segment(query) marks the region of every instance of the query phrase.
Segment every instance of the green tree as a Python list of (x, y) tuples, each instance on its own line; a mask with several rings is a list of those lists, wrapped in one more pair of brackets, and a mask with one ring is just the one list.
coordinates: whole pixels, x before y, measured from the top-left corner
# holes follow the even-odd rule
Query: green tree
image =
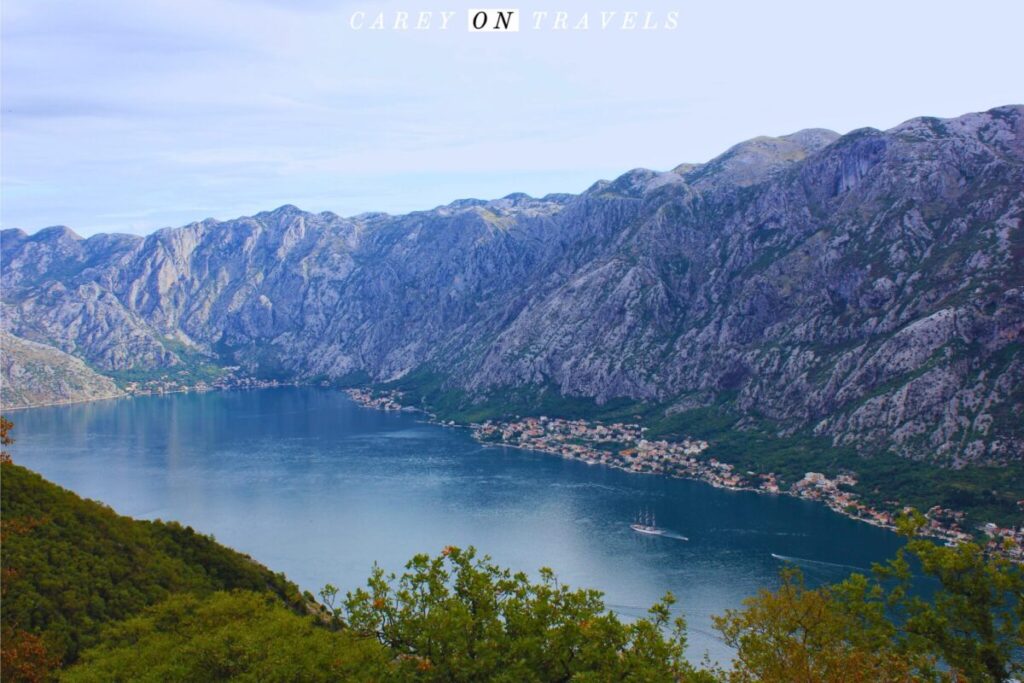
[[(714, 621), (728, 644), (736, 648), (737, 657), (727, 676), (734, 681), (855, 681), (859, 680), (968, 681), (980, 683), (1003, 683), (1024, 672), (1024, 569), (1003, 557), (988, 554), (975, 542), (946, 547), (919, 536), (925, 518), (914, 512), (899, 521), (899, 531), (909, 539), (893, 560), (875, 567), (872, 579), (856, 573), (838, 585), (808, 590), (796, 569), (785, 569), (778, 591), (763, 590), (745, 602), (743, 610), (731, 610)], [(938, 587), (931, 592), (921, 590), (921, 576), (934, 580)]]
[(871, 586), (865, 577), (857, 575), (838, 587), (808, 589), (798, 569), (788, 568), (782, 571), (782, 584), (776, 591), (762, 590), (744, 602), (744, 609), (727, 611), (723, 616), (714, 618), (715, 627), (723, 634), (725, 642), (736, 650), (734, 662), (724, 677), (736, 683), (759, 681), (767, 683), (858, 683), (868, 681), (922, 681), (935, 679), (934, 662), (926, 657), (901, 651), (893, 639), (896, 629), (886, 617), (877, 586)]
[(72, 682), (143, 681), (202, 681), (235, 680), (315, 683), (344, 680), (379, 680), (385, 675), (389, 654), (375, 641), (321, 627), (312, 617), (302, 617), (288, 610), (271, 595), (242, 591), (213, 593), (205, 598), (190, 594), (178, 594), (136, 616), (110, 626), (103, 632), (101, 643), (84, 654), (81, 663), (65, 671), (61, 679)]
[[(14, 439), (10, 434), (14, 426), (12, 422), (4, 416), (0, 416), (0, 446), (8, 446), (14, 443)], [(0, 463), (7, 463), (11, 462), (11, 457), (10, 453), (0, 447)]]
[[(954, 547), (941, 546), (917, 536), (926, 520), (920, 513), (912, 513), (899, 521), (899, 531), (909, 539), (891, 562), (875, 568), (881, 586), (888, 585), (886, 603), (900, 627), (896, 638), (905, 650), (932, 655), (941, 659), (957, 674), (972, 682), (1004, 682), (1024, 673), (1024, 568), (1006, 558), (989, 554), (977, 543), (962, 543)], [(911, 591), (914, 566), (925, 576), (938, 580), (939, 588), (927, 599)]]
[(674, 600), (670, 594), (650, 609), (650, 616), (627, 625), (606, 610), (598, 590), (574, 590), (560, 583), (550, 569), (541, 569), (539, 582), (531, 582), (526, 575), (497, 567), (486, 556), (478, 558), (474, 549), (447, 548), (438, 556), (416, 555), (400, 578), (375, 568), (366, 588), (348, 594), (344, 603), (348, 625), (358, 634), (375, 637), (397, 654), (393, 674), (397, 680), (492, 681), (656, 681), (713, 680), (693, 669), (684, 658), (686, 623), (669, 615)]

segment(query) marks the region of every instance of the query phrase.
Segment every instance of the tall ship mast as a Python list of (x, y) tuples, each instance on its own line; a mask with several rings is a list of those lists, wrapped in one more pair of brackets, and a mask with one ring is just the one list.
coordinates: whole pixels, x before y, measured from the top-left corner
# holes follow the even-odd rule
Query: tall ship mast
[(638, 521), (630, 525), (631, 529), (639, 533), (650, 535), (666, 535), (666, 530), (658, 528), (656, 524), (656, 519), (654, 513), (648, 510), (646, 510), (638, 515)]

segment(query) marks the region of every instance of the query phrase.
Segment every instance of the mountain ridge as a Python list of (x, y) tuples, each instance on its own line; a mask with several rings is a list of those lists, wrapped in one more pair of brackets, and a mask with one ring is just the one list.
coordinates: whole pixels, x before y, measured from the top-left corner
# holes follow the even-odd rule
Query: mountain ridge
[(780, 435), (804, 430), (869, 455), (883, 451), (952, 466), (1018, 460), (1024, 451), (1024, 398), (1022, 216), (1024, 209), (1024, 106), (1009, 106), (950, 119), (919, 117), (887, 131), (860, 129), (842, 136), (818, 128), (740, 143), (705, 164), (685, 164), (664, 172), (636, 169), (574, 195), (465, 200), (405, 215), (306, 213), (291, 205), (226, 222), (211, 219), (138, 237), (105, 234), (77, 240), (70, 230), (2, 231), (4, 330), (82, 358), (102, 372), (153, 371), (187, 365), (189, 354), (263, 374), (332, 382), (356, 375), (385, 383), (427, 370), (468, 402), (529, 386), (604, 403), (621, 398), (661, 405), (667, 415), (720, 404), (743, 420), (767, 422)]

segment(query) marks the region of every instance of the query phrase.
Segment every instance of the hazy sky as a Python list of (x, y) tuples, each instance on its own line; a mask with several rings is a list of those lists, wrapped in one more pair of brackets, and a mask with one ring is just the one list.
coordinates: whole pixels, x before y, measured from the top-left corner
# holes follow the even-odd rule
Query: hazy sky
[[(1022, 0), (839, 2), (780, 0), (716, 0), (493, 3), (417, 0), (369, 5), (345, 0), (145, 0), (4, 0), (2, 20), (2, 226), (32, 230), (63, 223), (83, 234), (107, 231), (142, 233), (207, 217), (226, 219), (291, 203), (308, 210), (332, 210), (345, 216), (375, 209), (396, 213), (432, 207), (462, 197), (498, 197), (514, 192), (574, 192), (635, 167), (666, 169), (685, 161), (704, 161), (742, 139), (818, 126), (844, 132), (863, 126), (888, 128), (916, 115), (951, 116), (1024, 100), (1020, 33), (1024, 15)], [(411, 11), (457, 11), (447, 31), (352, 31), (349, 18), (358, 11)], [(651, 10), (657, 18), (678, 10), (680, 27), (675, 31), (597, 30), (598, 11)], [(526, 16), (517, 34), (470, 34), (465, 30), (467, 7), (515, 7)], [(590, 31), (531, 30), (530, 12), (565, 10), (574, 24), (591, 7)]]

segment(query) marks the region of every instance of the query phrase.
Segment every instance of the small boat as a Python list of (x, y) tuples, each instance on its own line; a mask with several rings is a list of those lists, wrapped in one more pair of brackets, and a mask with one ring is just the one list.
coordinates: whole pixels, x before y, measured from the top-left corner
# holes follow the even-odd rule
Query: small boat
[(658, 528), (656, 524), (656, 520), (653, 514), (649, 512), (639, 515), (637, 521), (630, 525), (630, 528), (638, 533), (649, 535), (663, 536), (668, 532), (664, 529)]

